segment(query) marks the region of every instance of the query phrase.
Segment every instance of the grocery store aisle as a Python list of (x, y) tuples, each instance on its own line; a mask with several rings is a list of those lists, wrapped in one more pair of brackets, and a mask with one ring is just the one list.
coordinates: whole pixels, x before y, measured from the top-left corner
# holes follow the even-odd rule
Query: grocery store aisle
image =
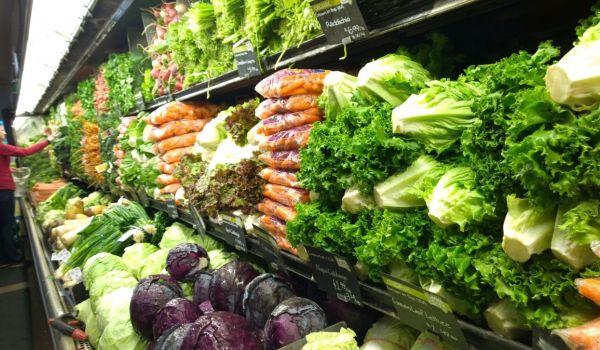
[(39, 292), (34, 268), (27, 264), (21, 266), (0, 268), (0, 349), (21, 350), (48, 350), (53, 348), (49, 333), (42, 301)]
[(0, 308), (2, 315), (0, 318), (0, 349), (32, 349), (31, 316), (30, 318), (29, 286), (26, 267), (24, 265), (19, 267), (6, 267), (0, 268)]

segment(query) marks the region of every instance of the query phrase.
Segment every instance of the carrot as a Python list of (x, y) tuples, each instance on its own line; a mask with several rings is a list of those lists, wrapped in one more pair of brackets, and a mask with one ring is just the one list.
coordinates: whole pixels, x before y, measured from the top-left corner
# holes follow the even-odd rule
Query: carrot
[(269, 135), (303, 125), (313, 123), (322, 120), (320, 110), (317, 108), (312, 108), (307, 110), (293, 113), (277, 114), (262, 120), (259, 124), (257, 131), (262, 134)]
[(270, 184), (268, 184), (263, 187), (263, 195), (268, 198), (288, 206), (293, 206), (300, 203), (306, 203), (310, 201), (310, 197), (309, 192), (303, 189), (300, 189)]
[(161, 158), (164, 162), (171, 164), (179, 162), (182, 156), (192, 151), (193, 147), (194, 146), (189, 146), (191, 147), (180, 148), (174, 149), (167, 152), (162, 155)]
[(175, 193), (181, 188), (181, 184), (179, 183), (175, 183), (166, 186), (161, 189), (160, 192), (162, 194), (173, 194)]
[(152, 141), (160, 141), (171, 137), (178, 136), (190, 133), (197, 132), (201, 131), (206, 124), (211, 119), (199, 119), (197, 120), (178, 120), (169, 122), (162, 125), (158, 127), (153, 127), (150, 133), (148, 138)]
[(179, 183), (179, 181), (174, 176), (167, 174), (162, 174), (158, 176), (156, 181), (158, 185), (163, 186)]
[(591, 300), (600, 306), (600, 278), (578, 278), (574, 280), (579, 293), (583, 296)]
[(287, 97), (299, 93), (321, 94), (323, 89), (323, 80), (329, 71), (314, 69), (284, 69), (274, 73), (261, 81), (256, 85), (255, 90), (264, 97), (268, 98)]
[(188, 133), (188, 134), (177, 136), (172, 137), (161, 141), (156, 144), (157, 151), (159, 154), (163, 154), (173, 149), (186, 147), (193, 146), (196, 141), (196, 137), (198, 133)]
[(551, 333), (559, 335), (570, 349), (585, 350), (600, 350), (600, 317), (599, 317), (580, 326), (566, 329), (555, 330)]
[(294, 95), (286, 98), (268, 99), (260, 103), (255, 112), (256, 116), (261, 119), (265, 119), (274, 115), (283, 113), (298, 112), (317, 107), (318, 95), (310, 94), (306, 94), (304, 95)]
[(282, 204), (266, 198), (257, 205), (257, 210), (267, 215), (273, 216), (278, 218), (287, 222), (292, 220), (296, 217), (297, 213), (295, 209), (291, 207)]
[(179, 163), (180, 162), (176, 162), (171, 164), (163, 162), (160, 162), (158, 165), (158, 169), (161, 173), (166, 174), (173, 174), (175, 168)]
[(296, 149), (306, 147), (308, 144), (310, 132), (312, 125), (310, 124), (306, 124), (292, 129), (282, 131), (272, 135), (266, 139), (259, 143), (259, 147), (261, 150), (270, 151), (280, 151)]
[(300, 167), (300, 158), (298, 150), (290, 150), (288, 151), (273, 151), (265, 153), (259, 155), (259, 159), (269, 166), (273, 168), (278, 168), (288, 170), (298, 170)]
[(295, 172), (275, 169), (273, 168), (264, 168), (258, 175), (269, 183), (283, 186), (300, 188), (301, 186), (298, 180)]

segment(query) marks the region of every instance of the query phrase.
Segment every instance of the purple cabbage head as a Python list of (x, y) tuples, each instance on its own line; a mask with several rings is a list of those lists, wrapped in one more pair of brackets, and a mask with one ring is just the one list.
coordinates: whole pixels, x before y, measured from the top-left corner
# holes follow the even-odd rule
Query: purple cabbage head
[(243, 299), (243, 312), (247, 320), (256, 327), (262, 329), (273, 310), (283, 301), (296, 295), (290, 283), (280, 277), (273, 274), (267, 273), (254, 278), (245, 288)]
[(166, 263), (166, 268), (170, 275), (178, 281), (193, 282), (201, 271), (209, 267), (209, 258), (205, 249), (198, 245), (193, 243), (184, 243), (176, 246), (169, 251)]
[(327, 327), (327, 322), (325, 312), (314, 302), (308, 299), (299, 297), (292, 297), (282, 302), (274, 309), (266, 323), (264, 330), (265, 336), (268, 342), (275, 348), (280, 348), (306, 336), (307, 334), (321, 330)]
[(208, 300), (209, 300), (209, 291), (210, 285), (213, 275), (211, 272), (205, 271), (201, 271), (196, 278), (194, 285), (194, 290), (193, 299), (194, 303), (199, 305)]
[(201, 311), (203, 315), (206, 315), (214, 312), (215, 311), (211, 304), (209, 300), (207, 300), (198, 305), (199, 310)]
[(249, 263), (242, 261), (233, 261), (214, 271), (209, 290), (209, 299), (215, 311), (225, 311), (242, 314), (242, 300), (245, 287), (259, 274)]
[(180, 349), (183, 350), (219, 350), (225, 349), (230, 350), (263, 350), (267, 348), (263, 335), (261, 331), (251, 326), (242, 316), (228, 312), (217, 311), (211, 314), (200, 317), (191, 327), (184, 339)]
[(175, 298), (183, 297), (183, 293), (181, 288), (175, 279), (168, 275), (151, 275), (140, 280), (134, 290), (130, 304), (130, 316), (133, 327), (140, 335), (149, 340), (153, 340), (153, 332), (152, 327), (157, 313), (166, 303)]
[(155, 350), (169, 350), (180, 349), (183, 341), (186, 335), (190, 329), (193, 323), (186, 323), (174, 327), (164, 332), (160, 338), (156, 341)]
[(196, 304), (184, 298), (177, 298), (169, 301), (160, 309), (156, 315), (153, 326), (153, 331), (154, 339), (158, 339), (165, 331), (177, 325), (188, 323), (192, 323), (202, 315), (201, 311)]

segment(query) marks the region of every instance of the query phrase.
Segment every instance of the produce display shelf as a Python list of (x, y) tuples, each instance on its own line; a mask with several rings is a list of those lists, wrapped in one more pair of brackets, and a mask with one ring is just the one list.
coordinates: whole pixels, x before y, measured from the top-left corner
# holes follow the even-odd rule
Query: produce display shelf
[[(525, 344), (514, 340), (508, 339), (476, 325), (459, 319), (458, 321), (467, 341), (471, 345), (471, 349), (494, 350), (532, 350), (531, 346)], [(390, 295), (383, 285), (377, 285), (359, 281), (361, 294), (363, 301), (363, 305), (376, 311), (394, 317), (401, 318), (395, 311)], [(310, 265), (298, 257), (281, 250), (281, 255), (287, 272), (315, 283)], [(263, 250), (258, 247), (262, 242), (250, 235), (246, 235), (247, 253), (269, 262), (268, 257), (263, 254)], [(193, 217), (189, 211), (178, 207), (178, 219), (192, 226), (194, 225), (194, 221)], [(156, 200), (150, 199), (149, 206), (157, 210), (167, 211), (165, 203)], [(221, 237), (209, 223), (207, 226), (206, 233), (213, 237), (220, 239)], [(207, 218), (204, 223), (210, 222)]]
[[(30, 243), (34, 266), (36, 271), (37, 280), (45, 311), (47, 318), (58, 318), (73, 314), (76, 302), (72, 290), (64, 288), (57, 280), (53, 278), (55, 271), (55, 266), (51, 259), (49, 252), (49, 248), (45, 242), (41, 228), (35, 220), (34, 210), (27, 200), (21, 198), (19, 203), (21, 208), (28, 234)], [(72, 338), (51, 327), (50, 328), (50, 333), (53, 344), (55, 350), (92, 350), (91, 346), (88, 341), (83, 342)]]
[[(263, 59), (263, 74), (250, 78), (241, 78), (236, 71), (231, 71), (176, 93), (163, 96), (145, 104), (144, 110), (149, 111), (157, 108), (173, 100), (184, 101), (195, 99), (206, 99), (214, 97), (224, 97), (228, 94), (243, 91), (251, 91), (258, 81), (278, 69), (289, 67), (319, 67), (331, 63), (340, 62), (340, 57), (346, 52), (368, 52), (391, 42), (386, 37), (391, 34), (396, 34), (401, 31), (410, 31), (413, 27), (424, 26), (433, 29), (440, 25), (441, 18), (451, 19), (493, 10), (517, 2), (517, 0), (420, 0), (414, 1), (418, 6), (412, 11), (404, 12), (387, 21), (385, 25), (370, 27), (369, 36), (360, 40), (346, 44), (338, 43), (333, 44), (328, 42), (323, 34), (297, 46), (289, 48), (283, 55), (275, 54)], [(89, 43), (84, 52), (73, 61), (63, 79), (43, 105), (42, 112), (46, 112), (55, 100), (66, 91), (68, 84), (80, 69), (84, 65), (121, 18), (125, 17), (125, 12), (138, 10), (138, 6), (132, 6), (132, 0), (123, 0), (116, 8), (115, 13), (98, 32), (97, 36)], [(142, 111), (138, 108), (123, 115), (130, 115)]]
[(189, 88), (171, 95), (162, 96), (148, 103), (145, 110), (150, 111), (174, 100), (185, 101), (201, 97), (219, 97), (232, 92), (252, 89), (259, 81), (275, 71), (287, 67), (301, 66), (313, 67), (340, 59), (339, 55), (343, 54), (346, 49), (360, 51), (369, 50), (387, 42), (382, 37), (401, 30), (408, 30), (412, 26), (421, 25), (444, 15), (457, 14), (462, 10), (467, 11), (490, 11), (500, 6), (507, 5), (515, 2), (516, 0), (425, 0), (419, 2), (424, 4), (418, 11), (401, 16), (385, 26), (372, 28), (368, 37), (348, 44), (338, 43), (334, 44), (328, 43), (324, 35), (319, 36), (287, 50), (283, 55), (277, 54), (265, 58), (263, 64), (263, 74), (250, 78), (241, 78), (236, 71), (231, 71), (208, 81), (197, 84)]

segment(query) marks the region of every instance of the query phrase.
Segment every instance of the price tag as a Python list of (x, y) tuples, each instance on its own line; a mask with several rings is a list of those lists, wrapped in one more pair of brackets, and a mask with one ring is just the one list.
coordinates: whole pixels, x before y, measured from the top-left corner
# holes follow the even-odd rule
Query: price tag
[(172, 198), (165, 200), (166, 206), (166, 210), (168, 214), (171, 218), (176, 219), (178, 218), (178, 212), (176, 203), (174, 199)]
[(551, 334), (549, 331), (543, 329), (537, 328), (533, 328), (532, 337), (533, 335), (532, 344), (532, 350), (568, 350), (569, 348), (559, 336)]
[(346, 44), (350, 42), (355, 41), (368, 36), (369, 32), (356, 0), (316, 0), (311, 2), (311, 6), (316, 14), (318, 20), (328, 41), (333, 44), (343, 43)]
[(53, 252), (51, 256), (51, 261), (56, 261), (63, 262), (68, 260), (71, 255), (71, 254), (68, 250), (64, 249), (60, 250), (62, 251), (57, 252)]
[(142, 191), (138, 192), (138, 197), (141, 204), (146, 207), (149, 205), (149, 199), (145, 190), (140, 190)]
[(233, 246), (238, 250), (246, 252), (247, 250), (247, 246), (245, 236), (245, 230), (242, 223), (241, 218), (224, 214), (220, 214), (221, 219), (220, 226), (221, 230), (223, 234), (223, 239), (229, 244)]
[(136, 103), (136, 107), (138, 111), (144, 111), (146, 109), (144, 99), (142, 93), (138, 91), (135, 95)]
[(273, 270), (282, 272), (287, 274), (287, 269), (285, 263), (283, 259), (280, 251), (275, 241), (270, 234), (257, 225), (254, 225), (256, 238), (260, 242), (256, 249), (261, 257), (268, 263)]
[(450, 307), (442, 297), (424, 290), (409, 283), (400, 280), (389, 275), (382, 274), (383, 280), (387, 287), (400, 320), (407, 322), (408, 325), (421, 331), (430, 331), (438, 335), (452, 345), (459, 349), (468, 349), (469, 347), (462, 331)]
[(262, 73), (259, 61), (255, 50), (251, 42), (246, 40), (234, 44), (233, 49), (234, 57), (236, 64), (239, 76), (244, 78), (248, 78), (256, 76), (263, 74)]
[(140, 203), (140, 200), (136, 192), (132, 191), (126, 191), (126, 193), (127, 197), (136, 202)]
[(189, 200), (188, 207), (194, 222), (194, 225), (196, 229), (199, 233), (200, 235), (204, 235), (206, 232), (206, 226), (202, 217), (197, 210), (197, 209)]
[(362, 304), (362, 299), (359, 286), (358, 281), (349, 261), (345, 258), (329, 252), (309, 246), (305, 246), (310, 259), (311, 264), (313, 268), (313, 274), (318, 286), (325, 291), (334, 295), (339, 299), (345, 302), (349, 302), (361, 306)]
[(68, 274), (74, 283), (75, 282), (74, 284), (77, 284), (83, 281), (83, 277), (81, 269), (78, 267), (77, 267), (70, 270), (69, 270)]

